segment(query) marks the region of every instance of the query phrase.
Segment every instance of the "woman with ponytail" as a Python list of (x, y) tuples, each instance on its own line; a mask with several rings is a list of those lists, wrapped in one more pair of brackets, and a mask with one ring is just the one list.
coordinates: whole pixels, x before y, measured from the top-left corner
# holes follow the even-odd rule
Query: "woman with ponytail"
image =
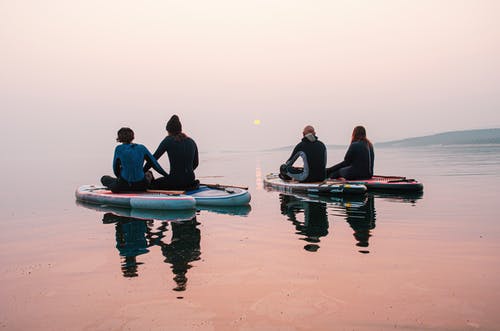
[[(195, 176), (194, 171), (197, 167), (199, 162), (197, 146), (195, 141), (182, 132), (182, 126), (178, 116), (174, 114), (167, 123), (166, 128), (168, 135), (162, 141), (154, 153), (154, 156), (158, 161), (164, 153), (167, 152), (170, 165), (169, 175), (152, 180), (151, 189), (160, 189), (167, 190), (176, 189), (183, 190), (194, 189), (198, 187), (199, 181), (195, 180)], [(147, 171), (151, 166), (149, 163), (144, 166), (144, 171)]]

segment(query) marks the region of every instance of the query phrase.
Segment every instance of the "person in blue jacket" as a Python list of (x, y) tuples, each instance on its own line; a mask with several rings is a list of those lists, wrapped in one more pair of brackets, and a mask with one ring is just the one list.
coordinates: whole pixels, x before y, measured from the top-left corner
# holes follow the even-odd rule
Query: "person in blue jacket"
[(144, 145), (132, 143), (134, 139), (134, 134), (133, 130), (127, 127), (123, 127), (118, 132), (116, 141), (122, 143), (115, 148), (113, 163), (113, 171), (116, 177), (104, 176), (101, 179), (101, 183), (115, 193), (134, 191), (146, 191), (152, 178), (151, 171), (147, 177), (143, 170), (143, 166), (146, 161), (152, 165), (154, 169), (163, 175), (167, 175), (154, 157)]
[(353, 130), (351, 139), (351, 143), (346, 153), (343, 161), (327, 169), (327, 177), (332, 178), (343, 178), (348, 180), (365, 179), (369, 179), (373, 177), (374, 161), (374, 151), (372, 143), (368, 139), (366, 135), (366, 129), (362, 126), (356, 126)]
[[(198, 152), (197, 146), (194, 140), (182, 132), (182, 125), (177, 115), (173, 115), (167, 123), (166, 128), (168, 134), (161, 142), (153, 155), (158, 161), (166, 151), (170, 165), (170, 174), (164, 174), (164, 176), (154, 180), (151, 184), (151, 188), (156, 189), (170, 190), (174, 189), (179, 190), (189, 190), (198, 188), (200, 182), (195, 179), (195, 175), (194, 171), (197, 167), (199, 163)], [(146, 171), (152, 166), (148, 161), (143, 170)]]
[[(289, 180), (293, 179), (302, 182), (313, 182), (324, 181), (326, 174), (326, 170), (325, 172), (327, 156), (326, 146), (320, 141), (316, 135), (315, 130), (312, 126), (308, 125), (303, 130), (303, 139), (296, 145), (289, 158), (285, 163), (281, 165), (279, 177), (284, 180)], [(303, 168), (294, 167), (294, 164), (300, 157), (303, 162)]]

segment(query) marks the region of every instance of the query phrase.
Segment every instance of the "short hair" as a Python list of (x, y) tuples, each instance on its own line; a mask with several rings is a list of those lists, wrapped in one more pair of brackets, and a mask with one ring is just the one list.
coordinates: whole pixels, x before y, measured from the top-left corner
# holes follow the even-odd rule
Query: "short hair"
[(303, 131), (303, 135), (305, 135), (309, 133), (311, 133), (315, 135), (316, 134), (315, 131), (314, 127), (310, 125), (306, 125), (308, 126), (304, 127)]
[(122, 127), (122, 128), (118, 130), (116, 141), (122, 143), (131, 143), (134, 139), (134, 134), (133, 130), (127, 127)]

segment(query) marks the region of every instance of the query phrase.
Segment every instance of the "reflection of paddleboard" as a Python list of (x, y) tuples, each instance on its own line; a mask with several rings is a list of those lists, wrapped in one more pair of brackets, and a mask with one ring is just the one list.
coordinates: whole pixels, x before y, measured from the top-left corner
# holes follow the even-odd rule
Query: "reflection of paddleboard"
[(279, 196), (285, 195), (301, 201), (307, 202), (324, 203), (339, 206), (362, 206), (366, 203), (368, 194), (346, 195), (321, 195), (299, 192), (295, 193), (283, 193)]
[(77, 201), (77, 205), (90, 209), (105, 212), (110, 212), (116, 215), (146, 220), (178, 221), (186, 221), (191, 219), (196, 216), (196, 209), (176, 210), (165, 210), (143, 209), (137, 209), (118, 207), (114, 206), (93, 204)]
[(356, 183), (353, 184), (327, 180), (328, 181), (309, 183), (302, 183), (294, 180), (288, 181), (283, 180), (276, 174), (267, 174), (264, 180), (265, 186), (269, 188), (284, 192), (301, 192), (317, 194), (337, 195), (348, 194), (364, 194), (367, 190), (366, 186), (362, 184)]
[(175, 210), (194, 209), (196, 203), (193, 197), (183, 194), (173, 195), (175, 194), (155, 193), (143, 192), (121, 193), (113, 193), (103, 186), (85, 185), (79, 187), (75, 193), (76, 199), (79, 201), (90, 203), (128, 208), (137, 209)]
[(197, 206), (197, 209), (202, 211), (206, 211), (218, 214), (222, 214), (240, 216), (246, 216), (250, 213), (251, 209), (250, 205), (236, 206), (227, 206), (229, 207), (221, 206), (207, 206), (203, 205), (201, 206)]

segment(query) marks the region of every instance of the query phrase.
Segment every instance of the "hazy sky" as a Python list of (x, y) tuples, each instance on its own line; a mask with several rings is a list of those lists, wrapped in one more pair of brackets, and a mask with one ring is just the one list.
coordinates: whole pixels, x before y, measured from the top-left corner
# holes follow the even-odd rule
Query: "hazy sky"
[(102, 145), (112, 149), (116, 130), (122, 126), (131, 126), (136, 132), (136, 140), (154, 149), (163, 135), (166, 120), (174, 113), (179, 114), (186, 133), (195, 138), (201, 150), (262, 148), (296, 144), (306, 123), (315, 126), (320, 139), (329, 144), (346, 144), (354, 125), (365, 124), (369, 137), (376, 142), (461, 129), (500, 127), (500, 1), (469, 0), (389, 1), (201, 0), (150, 0), (140, 1), (0, 0), (0, 99), (2, 136), (19, 142), (19, 146), (32, 140), (60, 146)]

